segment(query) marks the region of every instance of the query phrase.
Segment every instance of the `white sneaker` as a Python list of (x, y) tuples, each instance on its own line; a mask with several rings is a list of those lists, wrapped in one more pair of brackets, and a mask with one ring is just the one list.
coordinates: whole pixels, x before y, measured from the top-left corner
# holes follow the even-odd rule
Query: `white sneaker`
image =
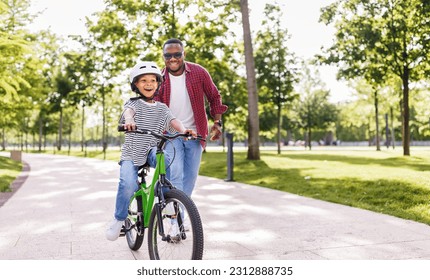
[(123, 221), (120, 221), (115, 219), (110, 222), (106, 231), (106, 238), (111, 241), (115, 241), (119, 237), (120, 233), (123, 223)]

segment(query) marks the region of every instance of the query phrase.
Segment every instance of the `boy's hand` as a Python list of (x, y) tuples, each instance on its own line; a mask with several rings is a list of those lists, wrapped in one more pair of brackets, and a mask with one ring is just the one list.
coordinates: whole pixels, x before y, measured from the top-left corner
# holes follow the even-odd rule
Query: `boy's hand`
[(125, 130), (128, 131), (132, 131), (136, 129), (136, 125), (134, 121), (135, 120), (127, 120), (126, 118), (126, 121), (124, 125)]
[(125, 121), (124, 128), (126, 131), (131, 131), (136, 130), (136, 125), (134, 117), (135, 113), (133, 109), (129, 108), (127, 108), (124, 112), (124, 117)]

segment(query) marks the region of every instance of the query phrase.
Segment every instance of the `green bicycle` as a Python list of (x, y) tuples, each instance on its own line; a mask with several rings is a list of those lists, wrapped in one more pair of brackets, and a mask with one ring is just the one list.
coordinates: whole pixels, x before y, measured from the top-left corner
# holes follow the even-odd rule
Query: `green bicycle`
[[(129, 248), (133, 250), (138, 250), (141, 246), (143, 242), (145, 229), (148, 228), (148, 248), (150, 259), (165, 260), (201, 260), (203, 255), (204, 242), (203, 229), (200, 216), (196, 206), (192, 200), (183, 192), (175, 188), (166, 178), (166, 171), (164, 149), (166, 142), (178, 137), (186, 137), (189, 139), (205, 141), (203, 138), (199, 137), (194, 138), (187, 134), (164, 135), (143, 129), (137, 129), (128, 133), (138, 133), (151, 135), (161, 140), (157, 146), (156, 161), (157, 163), (154, 172), (151, 184), (147, 185), (145, 178), (149, 172), (149, 165), (146, 164), (139, 169), (139, 188), (134, 194), (130, 201), (128, 215), (121, 231), (121, 235), (126, 237)], [(118, 131), (124, 131), (123, 127), (119, 126)]]

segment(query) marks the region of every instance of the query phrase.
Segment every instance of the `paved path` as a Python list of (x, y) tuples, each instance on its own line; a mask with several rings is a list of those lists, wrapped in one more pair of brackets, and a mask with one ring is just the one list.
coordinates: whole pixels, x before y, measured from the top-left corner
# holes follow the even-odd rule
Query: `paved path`
[[(202, 217), (205, 233), (205, 246), (204, 259), (222, 260), (226, 259), (247, 260), (257, 259), (324, 260), (430, 259), (430, 226), (389, 216), (258, 187), (200, 176), (193, 197)], [(102, 161), (94, 159), (32, 154), (23, 154), (23, 160), (29, 164), (30, 170), (23, 173), (27, 178), (24, 183), (0, 209), (0, 259), (6, 260), (27, 259), (131, 260), (136, 259), (148, 259), (146, 244), (137, 252), (130, 251), (123, 237), (112, 243), (104, 238), (105, 225), (112, 218), (119, 166), (114, 162)]]

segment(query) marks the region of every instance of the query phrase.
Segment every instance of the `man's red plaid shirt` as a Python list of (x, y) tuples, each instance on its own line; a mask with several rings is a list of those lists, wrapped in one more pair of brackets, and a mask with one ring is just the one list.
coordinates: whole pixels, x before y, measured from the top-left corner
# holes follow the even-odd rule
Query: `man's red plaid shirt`
[[(219, 92), (207, 70), (201, 66), (197, 64), (189, 62), (185, 62), (185, 73), (186, 87), (189, 95), (198, 134), (206, 138), (208, 134), (208, 120), (205, 107), (205, 97), (209, 104), (210, 114), (213, 118), (217, 114), (222, 114), (226, 112), (228, 108), (228, 106), (222, 104), (222, 99)], [(171, 83), (168, 72), (165, 67), (162, 71), (164, 81), (160, 88), (159, 93), (155, 98), (156, 100), (166, 104), (170, 108)]]

